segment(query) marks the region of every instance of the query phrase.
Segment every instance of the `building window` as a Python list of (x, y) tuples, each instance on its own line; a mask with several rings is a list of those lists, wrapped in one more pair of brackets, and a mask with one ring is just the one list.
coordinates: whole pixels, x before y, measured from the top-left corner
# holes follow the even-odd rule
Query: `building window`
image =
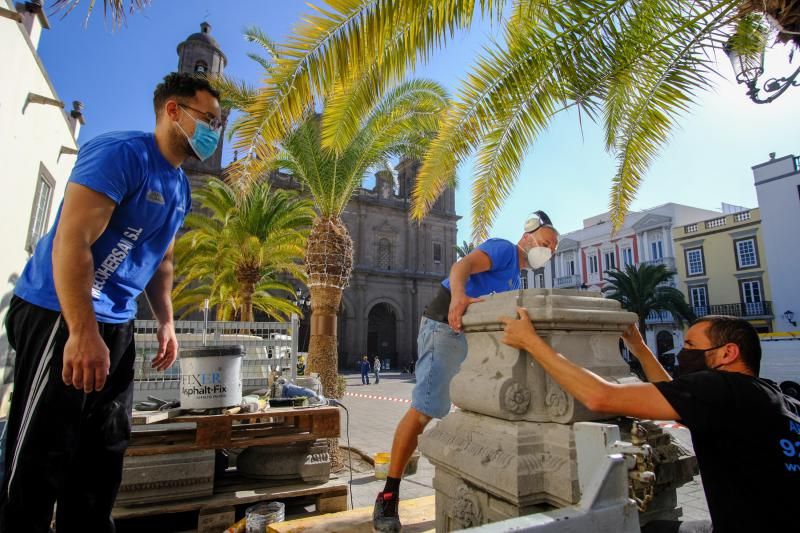
[(760, 280), (748, 280), (741, 282), (741, 291), (744, 316), (757, 316), (764, 315), (763, 295)]
[(527, 270), (522, 270), (520, 274), (520, 285), (521, 289), (528, 289), (529, 287)]
[(651, 242), (651, 260), (659, 260), (663, 258), (663, 245), (661, 240)]
[(377, 266), (378, 269), (387, 270), (391, 270), (392, 254), (391, 244), (388, 239), (382, 238), (378, 243)]
[(612, 270), (616, 268), (616, 259), (615, 254), (612, 250), (612, 252), (604, 252), (604, 270)]
[(589, 269), (589, 273), (592, 274), (597, 274), (599, 270), (598, 265), (598, 259), (597, 255), (593, 254), (588, 257)]
[(708, 303), (707, 286), (696, 286), (689, 288), (690, 296), (690, 302), (695, 314), (699, 317), (708, 314)]
[(631, 266), (634, 264), (633, 257), (633, 253), (632, 248), (625, 248), (621, 250), (622, 260), (622, 265), (628, 267), (626, 266)]
[(537, 288), (545, 288), (544, 275), (545, 274), (540, 273), (535, 275), (534, 286)]
[(433, 260), (434, 264), (441, 264), (442, 260), (442, 247), (441, 243), (433, 243)]
[(702, 248), (691, 249), (686, 250), (686, 258), (687, 272), (688, 276), (700, 275), (705, 274)]
[(207, 73), (208, 69), (208, 66), (206, 62), (202, 61), (198, 61), (195, 65), (194, 70), (195, 73), (203, 74)]
[(49, 221), (49, 215), (51, 210), (53, 193), (55, 185), (55, 181), (44, 166), (40, 166), (40, 171), (35, 191), (33, 204), (26, 243), (26, 249), (29, 253), (33, 253), (37, 243), (46, 231)]
[(756, 249), (755, 238), (748, 238), (745, 239), (734, 241), (738, 269), (754, 267), (758, 267), (758, 258)]

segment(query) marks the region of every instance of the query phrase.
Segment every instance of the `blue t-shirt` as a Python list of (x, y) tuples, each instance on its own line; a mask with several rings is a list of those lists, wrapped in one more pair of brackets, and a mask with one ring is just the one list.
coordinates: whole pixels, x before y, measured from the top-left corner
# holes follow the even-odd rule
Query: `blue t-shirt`
[[(467, 281), (465, 291), (468, 296), (475, 298), (495, 292), (502, 292), (519, 289), (520, 283), (520, 270), (518, 250), (518, 246), (504, 239), (492, 238), (479, 245), (476, 249), (480, 250), (488, 256), (491, 262), (491, 268), (487, 271), (471, 275)], [(449, 277), (441, 284), (450, 291)]]
[[(136, 317), (136, 300), (151, 279), (191, 206), (191, 196), (188, 180), (182, 169), (173, 167), (158, 150), (153, 133), (131, 131), (106, 133), (89, 141), (80, 150), (69, 180), (112, 198), (117, 205), (105, 230), (91, 247), (94, 260), (94, 278), (91, 290), (97, 321), (107, 323), (124, 323)], [(63, 202), (51, 229), (38, 243), (15, 288), (14, 294), (31, 303), (57, 312), (61, 309), (54, 286), (52, 258), (53, 241)]]

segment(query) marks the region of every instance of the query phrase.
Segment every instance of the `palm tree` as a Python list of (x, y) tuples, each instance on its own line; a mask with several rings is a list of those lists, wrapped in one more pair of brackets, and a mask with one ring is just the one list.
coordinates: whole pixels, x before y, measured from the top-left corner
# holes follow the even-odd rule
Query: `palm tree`
[(285, 320), (292, 313), (301, 313), (293, 302), (294, 289), (287, 278), (306, 281), (301, 263), (314, 213), (311, 202), (291, 191), (271, 190), (268, 182), (259, 181), (240, 188), (212, 177), (206, 186), (195, 192), (194, 197), (201, 207), (200, 211), (189, 214), (186, 219), (187, 232), (176, 241), (175, 249), (178, 283), (173, 291), (174, 305), (185, 314), (202, 308), (206, 299), (214, 306), (219, 320), (239, 319), (244, 322), (254, 320), (254, 309), (258, 309), (279, 320)]
[(458, 259), (465, 257), (471, 252), (475, 249), (475, 244), (471, 242), (463, 241), (461, 245), (455, 245), (454, 247)]
[(614, 299), (620, 302), (623, 308), (637, 315), (641, 334), (646, 342), (646, 318), (652, 312), (668, 311), (680, 325), (684, 321), (692, 321), (696, 318), (681, 292), (666, 284), (677, 274), (668, 270), (666, 266), (662, 265), (641, 264), (638, 266), (628, 265), (624, 272), (617, 270), (610, 270), (605, 272), (608, 282), (603, 290), (608, 298)]
[[(335, 327), (343, 290), (348, 285), (352, 267), (352, 238), (339, 217), (370, 169), (389, 169), (391, 160), (398, 157), (420, 159), (438, 130), (440, 117), (448, 105), (448, 95), (440, 85), (431, 81), (418, 79), (396, 84), (365, 113), (353, 116), (348, 126), (356, 130), (346, 143), (341, 143), (334, 149), (325, 146), (321, 135), (329, 113), (347, 113), (350, 95), (341, 86), (326, 97), (305, 108), (282, 137), (267, 145), (263, 136), (253, 122), (251, 114), (264, 112), (260, 108), (272, 89), (270, 85), (254, 87), (228, 77), (211, 80), (220, 90), (223, 104), (241, 113), (230, 128), (240, 139), (240, 146), (247, 148), (243, 156), (227, 168), (229, 180), (245, 183), (271, 172), (281, 172), (294, 178), (311, 197), (317, 212), (309, 238), (305, 258), (312, 313), (307, 370), (319, 373), (325, 396), (335, 397), (337, 388), (337, 332)], [(281, 50), (258, 27), (245, 30), (245, 38), (261, 47), (267, 55), (247, 54), (261, 65), (265, 76), (268, 80), (283, 59)]]
[(348, 285), (352, 266), (352, 240), (340, 216), (357, 188), (369, 170), (377, 168), (388, 169), (391, 157), (421, 158), (430, 139), (434, 136), (438, 126), (438, 117), (447, 105), (447, 94), (438, 84), (424, 80), (413, 80), (398, 85), (381, 101), (361, 123), (357, 135), (339, 151), (325, 148), (322, 143), (321, 128), (328, 108), (320, 115), (309, 111), (283, 141), (278, 152), (270, 161), (271, 168), (290, 175), (299, 182), (313, 199), (318, 215), (313, 224), (305, 258), (312, 313), (308, 364), (310, 371), (319, 372), (324, 392), (329, 396), (336, 390), (337, 374), (337, 332), (335, 326), (343, 289)]
[(322, 99), (333, 98), (322, 122), (322, 146), (340, 152), (354, 139), (362, 118), (397, 80), (481, 16), (503, 28), (503, 38), (487, 48), (464, 80), (460, 94), (427, 153), (414, 190), (414, 216), (419, 220), (454, 178), (456, 167), (474, 152), (478, 155), (472, 190), (473, 240), (484, 239), (497, 211), (517, 179), (525, 153), (560, 112), (574, 108), (581, 116), (603, 123), (606, 147), (619, 160), (610, 195), (614, 224), (618, 228), (644, 174), (668, 138), (679, 116), (690, 109), (698, 92), (710, 88), (715, 74), (715, 54), (728, 47), (750, 61), (763, 50), (769, 38), (765, 15), (778, 23), (777, 39), (800, 48), (800, 2), (789, 0), (426, 0), (407, 1), (365, 0), (354, 2), (327, 0), (328, 6), (307, 17), (281, 49), (281, 55), (257, 101), (251, 105), (238, 148), (264, 159), (310, 107)]

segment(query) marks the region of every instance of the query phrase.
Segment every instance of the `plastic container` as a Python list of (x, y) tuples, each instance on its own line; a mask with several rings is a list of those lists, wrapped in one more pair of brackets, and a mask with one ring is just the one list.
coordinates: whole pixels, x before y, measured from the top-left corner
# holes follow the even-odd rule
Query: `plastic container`
[(182, 349), (180, 351), (181, 378), (180, 395), (181, 407), (185, 409), (199, 409), (222, 408), (240, 404), (242, 400), (241, 366), (245, 348), (239, 344), (229, 346), (210, 346)]
[(285, 516), (285, 507), (283, 503), (279, 502), (271, 502), (267, 503), (260, 503), (246, 509), (246, 533), (265, 533), (269, 524), (283, 521)]
[(381, 453), (376, 453), (373, 455), (374, 465), (374, 477), (377, 479), (386, 479), (388, 475), (389, 466), (391, 455), (392, 454), (383, 452)]

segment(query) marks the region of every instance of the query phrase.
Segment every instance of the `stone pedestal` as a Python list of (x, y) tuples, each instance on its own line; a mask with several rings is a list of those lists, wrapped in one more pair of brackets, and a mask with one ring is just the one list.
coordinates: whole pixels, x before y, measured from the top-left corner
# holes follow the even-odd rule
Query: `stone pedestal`
[[(515, 316), (521, 298), (516, 291), (486, 296), (484, 302), (471, 305), (463, 320), (469, 348), (467, 358), (451, 384), (451, 399), (460, 409), (446, 417), (420, 438), (420, 450), (435, 466), (434, 485), (437, 497), (437, 531), (450, 531), (577, 504), (581, 498), (573, 426), (577, 422), (608, 419), (608, 415), (591, 412), (562, 389), (528, 354), (502, 344), (502, 316)], [(533, 289), (522, 292), (521, 306), (526, 308), (539, 334), (568, 359), (614, 383), (638, 382), (619, 353), (620, 334), (638, 319), (636, 315), (621, 310), (619, 303), (596, 294), (579, 291)], [(672, 483), (661, 487), (662, 492), (672, 490), (692, 478), (692, 468), (678, 468)], [(674, 499), (667, 495), (656, 499), (674, 511)], [(679, 453), (662, 450), (661, 455), (677, 463)]]

